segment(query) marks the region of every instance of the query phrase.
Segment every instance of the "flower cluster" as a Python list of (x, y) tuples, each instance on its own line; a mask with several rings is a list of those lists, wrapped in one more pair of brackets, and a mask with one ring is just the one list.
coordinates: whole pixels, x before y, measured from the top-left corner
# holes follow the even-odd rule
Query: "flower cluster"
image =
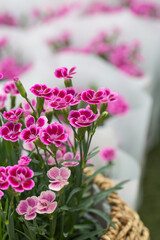
[[(2, 166), (0, 166), (0, 198), (10, 220), (13, 214), (13, 220), (16, 229), (21, 233), (23, 226), (28, 232), (30, 224), (24, 220), (32, 221), (34, 231), (30, 230), (36, 237), (41, 235), (41, 228), (45, 235), (51, 238), (56, 235), (56, 240), (65, 238), (61, 237), (64, 230), (53, 227), (55, 223), (57, 227), (59, 222), (62, 217), (61, 223), (63, 228), (65, 227), (69, 237), (73, 235), (73, 231), (68, 227), (67, 222), (73, 222), (73, 225), (81, 222), (86, 216), (83, 209), (87, 212), (86, 204), (91, 196), (90, 187), (91, 183), (87, 183), (84, 170), (91, 162), (92, 157), (96, 155), (98, 151), (90, 150), (91, 140), (98, 126), (101, 125), (108, 115), (107, 109), (117, 102), (119, 98), (118, 94), (113, 92), (107, 88), (101, 88), (96, 91), (91, 89), (81, 91), (77, 91), (72, 85), (72, 78), (75, 73), (76, 66), (69, 69), (64, 67), (56, 69), (54, 75), (59, 79), (64, 79), (65, 88), (49, 87), (45, 84), (35, 84), (29, 89), (37, 99), (30, 100), (26, 91), (21, 81), (17, 78), (9, 81), (4, 84), (3, 89), (6, 95), (0, 95), (1, 112), (0, 143), (0, 149), (4, 148)], [(16, 108), (15, 99), (18, 94), (22, 96), (25, 100)], [(7, 94), (10, 94), (11, 105), (11, 109), (7, 110), (5, 103)], [(109, 162), (113, 153), (103, 153)], [(94, 203), (92, 202), (89, 209), (94, 208)], [(5, 225), (4, 231), (8, 231)], [(17, 223), (14, 219), (19, 219)], [(95, 223), (91, 223), (93, 225), (95, 229)], [(17, 218), (17, 214), (21, 216)]]

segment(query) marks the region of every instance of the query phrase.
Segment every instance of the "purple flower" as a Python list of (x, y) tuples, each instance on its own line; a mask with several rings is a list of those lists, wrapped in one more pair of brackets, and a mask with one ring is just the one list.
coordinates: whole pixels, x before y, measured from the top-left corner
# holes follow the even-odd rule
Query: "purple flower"
[(53, 108), (58, 109), (56, 110), (61, 109), (71, 106), (78, 104), (81, 100), (81, 94), (76, 93), (74, 89), (72, 88), (69, 88), (65, 89), (59, 90), (59, 92), (55, 98), (50, 102), (50, 106)]
[(63, 125), (56, 122), (54, 123), (53, 123), (49, 125), (45, 128), (41, 130), (40, 135), (40, 139), (45, 145), (49, 145), (53, 143), (54, 143), (56, 147), (58, 147), (62, 145), (62, 143), (65, 143), (67, 141), (68, 135), (65, 133)]
[(8, 172), (10, 168), (11, 167), (4, 168), (6, 167), (0, 167), (0, 188), (1, 190), (5, 190), (8, 189), (9, 185), (8, 178)]
[(3, 109), (5, 107), (5, 103), (7, 98), (7, 95), (3, 94), (0, 94), (0, 109)]
[(77, 74), (76, 73), (75, 71), (76, 67), (72, 67), (68, 72), (68, 69), (65, 67), (61, 67), (61, 68), (56, 69), (54, 74), (56, 74), (54, 75), (58, 78), (71, 79), (73, 74)]
[(55, 201), (54, 201), (56, 197), (55, 193), (49, 190), (47, 191), (45, 191), (41, 192), (40, 196), (38, 198), (37, 213), (41, 214), (46, 213), (46, 214), (50, 214), (54, 212), (57, 206), (57, 202)]
[(111, 147), (106, 147), (106, 148), (100, 151), (100, 155), (102, 159), (106, 162), (110, 162), (114, 160), (116, 157), (116, 152), (115, 148)]
[(52, 167), (47, 173), (47, 175), (49, 178), (54, 180), (55, 181), (50, 181), (51, 183), (49, 185), (49, 189), (53, 190), (54, 191), (60, 191), (64, 186), (69, 184), (69, 182), (67, 181), (70, 176), (71, 172), (68, 168), (64, 167), (61, 167), (60, 169), (56, 167)]
[(23, 109), (22, 109), (18, 107), (17, 109), (12, 109), (9, 111), (8, 112), (4, 111), (3, 116), (3, 117), (9, 121), (13, 122), (17, 122), (18, 121), (20, 117), (23, 112)]
[(31, 196), (33, 197), (29, 197), (25, 200), (21, 200), (18, 205), (16, 209), (17, 213), (20, 215), (25, 215), (25, 219), (27, 220), (31, 220), (35, 218), (36, 217), (36, 213), (38, 201), (38, 198), (35, 196)]
[(25, 166), (15, 165), (12, 167), (10, 167), (9, 172), (9, 174), (8, 181), (14, 190), (18, 192), (23, 192), (25, 190), (30, 190), (34, 187), (35, 183), (34, 182), (31, 178), (34, 176), (34, 172), (29, 168)]
[(52, 92), (54, 91), (50, 88), (49, 88), (45, 85), (40, 84), (36, 84), (30, 88), (30, 91), (35, 95), (38, 97), (44, 97), (46, 99), (51, 98), (53, 94)]
[(14, 81), (13, 80), (9, 80), (11, 81), (8, 81), (4, 84), (3, 89), (6, 94), (10, 94), (14, 96), (17, 96), (15, 95), (19, 94), (19, 92), (16, 86)]
[(99, 89), (96, 93), (95, 91), (90, 89), (86, 91), (83, 91), (81, 96), (82, 100), (90, 104), (96, 104), (103, 103), (107, 103), (107, 102), (116, 100), (116, 98), (117, 94), (113, 93), (111, 93), (110, 89), (104, 88)]
[(88, 109), (81, 109), (79, 110), (74, 110), (70, 111), (68, 118), (69, 121), (71, 125), (77, 128), (86, 127), (90, 126), (91, 125), (93, 124), (91, 123), (98, 119), (99, 114), (94, 114), (92, 110)]
[(25, 141), (26, 142), (24, 143), (36, 141), (34, 140), (38, 139), (40, 132), (41, 128), (46, 124), (48, 120), (47, 119), (45, 116), (41, 117), (38, 119), (36, 125), (35, 122), (35, 118), (33, 116), (29, 115), (30, 116), (27, 116), (25, 120), (25, 124), (27, 128), (22, 130), (21, 134), (20, 135), (21, 140)]
[(1, 127), (0, 128), (0, 136), (1, 136), (6, 140), (13, 141), (11, 142), (16, 142), (18, 139), (20, 134), (19, 130), (20, 131), (22, 125), (21, 123), (17, 123), (15, 124), (11, 122), (8, 122)]
[(22, 156), (18, 162), (18, 165), (23, 166), (28, 166), (31, 160), (29, 157), (25, 156), (23, 156), (23, 158)]

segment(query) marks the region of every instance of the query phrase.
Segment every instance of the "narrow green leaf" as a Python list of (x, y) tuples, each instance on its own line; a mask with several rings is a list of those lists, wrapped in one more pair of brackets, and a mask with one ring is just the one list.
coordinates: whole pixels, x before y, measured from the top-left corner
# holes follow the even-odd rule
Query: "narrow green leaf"
[(83, 240), (94, 239), (92, 238), (96, 236), (97, 238), (99, 235), (99, 237), (103, 235), (103, 230), (101, 229), (93, 231), (92, 232), (88, 231), (84, 231), (82, 235), (80, 237), (76, 237), (76, 240)]
[(15, 229), (15, 231), (21, 234), (27, 238), (27, 239), (31, 240), (25, 233), (20, 231), (21, 230)]
[(76, 193), (81, 191), (83, 189), (79, 187), (75, 188), (74, 188), (70, 193), (66, 202), (67, 205), (69, 202)]
[(87, 156), (86, 160), (88, 160), (92, 158), (99, 153), (99, 151), (95, 151), (97, 152), (94, 152)]
[(105, 213), (97, 209), (95, 209), (89, 208), (91, 209), (87, 209), (86, 211), (97, 215), (106, 221), (107, 225), (110, 225), (111, 224), (111, 220), (107, 214), (108, 213)]
[(101, 191), (97, 193), (92, 196), (94, 198), (94, 202), (93, 206), (94, 206), (103, 200), (109, 195), (114, 192), (123, 188), (121, 187), (127, 182), (129, 181), (127, 180), (125, 181), (124, 181), (118, 184), (114, 187), (103, 191)]
[(94, 174), (90, 176), (90, 177), (86, 179), (86, 183), (88, 184), (93, 180), (96, 175), (105, 171), (109, 166), (110, 165), (108, 165), (101, 167), (101, 168), (94, 172)]

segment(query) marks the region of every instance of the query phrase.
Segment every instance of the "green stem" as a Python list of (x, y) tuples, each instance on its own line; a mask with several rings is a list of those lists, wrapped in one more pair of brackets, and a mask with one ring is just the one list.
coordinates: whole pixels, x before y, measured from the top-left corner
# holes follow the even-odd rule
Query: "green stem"
[(30, 106), (34, 113), (37, 120), (38, 116), (37, 113), (30, 102), (30, 101), (27, 97), (26, 100)]

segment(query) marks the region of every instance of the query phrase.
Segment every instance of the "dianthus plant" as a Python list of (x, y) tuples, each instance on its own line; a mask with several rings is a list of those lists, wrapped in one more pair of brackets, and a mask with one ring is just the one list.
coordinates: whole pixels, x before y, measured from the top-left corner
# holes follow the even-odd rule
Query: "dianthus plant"
[[(33, 85), (30, 90), (36, 98), (29, 100), (26, 91), (21, 82), (17, 77), (13, 80), (6, 82), (3, 89), (4, 93), (0, 100), (2, 101), (1, 105), (0, 150), (0, 158), (1, 162), (0, 171), (0, 239), (18, 240), (27, 239), (31, 240), (50, 239), (58, 240), (67, 239), (96, 239), (103, 234), (112, 223), (107, 215), (95, 207), (108, 196), (111, 192), (121, 188), (121, 183), (113, 188), (106, 191), (96, 193), (93, 191), (92, 178), (105, 169), (99, 169), (88, 179), (84, 173), (84, 169), (92, 165), (91, 158), (95, 156), (98, 151), (90, 149), (92, 138), (97, 128), (108, 117), (107, 104), (117, 100), (117, 94), (106, 88), (102, 88), (95, 91), (91, 89), (80, 92), (73, 88), (71, 79), (75, 73), (75, 66), (69, 70), (64, 67), (55, 70), (55, 77), (64, 79), (65, 88), (61, 89), (40, 84)], [(19, 106), (15, 107), (15, 101), (18, 94), (22, 96), (22, 102)], [(6, 101), (7, 95), (11, 95), (11, 109), (7, 109)], [(96, 218), (97, 214), (104, 222), (105, 230)]]

